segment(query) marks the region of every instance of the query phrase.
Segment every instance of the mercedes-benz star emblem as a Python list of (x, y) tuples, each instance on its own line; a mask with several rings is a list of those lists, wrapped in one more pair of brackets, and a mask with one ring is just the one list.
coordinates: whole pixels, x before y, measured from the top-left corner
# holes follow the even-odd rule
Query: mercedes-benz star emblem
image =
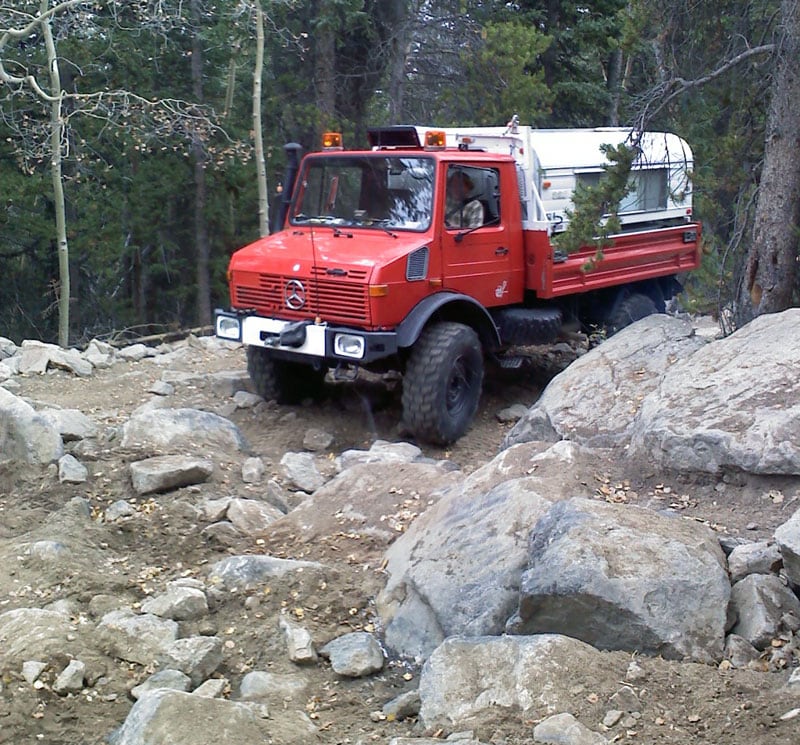
[(287, 281), (284, 291), (284, 299), (286, 307), (292, 310), (300, 310), (306, 304), (306, 291), (304, 286), (299, 280), (294, 279)]

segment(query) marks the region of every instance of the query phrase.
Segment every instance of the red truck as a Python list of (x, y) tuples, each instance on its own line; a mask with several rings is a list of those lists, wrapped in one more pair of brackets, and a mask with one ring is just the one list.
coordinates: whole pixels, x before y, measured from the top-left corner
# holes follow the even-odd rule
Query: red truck
[(630, 191), (618, 208), (621, 227), (597, 261), (594, 244), (568, 255), (558, 249), (555, 236), (567, 226), (576, 183), (597, 184), (606, 161), (602, 145), (624, 143), (633, 134), (627, 129), (537, 130), (513, 121), (507, 127), (434, 128), (403, 125), (369, 130), (369, 149), (343, 150), (340, 136), (328, 133), (323, 149), (299, 159), (299, 145), (287, 145), (288, 167), (275, 232), (234, 252), (228, 270), (231, 310), (216, 310), (215, 335), (245, 344), (249, 374), (260, 396), (291, 404), (320, 393), (327, 373), (350, 377), (361, 368), (378, 372), (397, 370), (403, 375), (402, 402), (404, 424), (421, 440), (443, 445), (455, 441), (467, 431), (479, 404), (486, 358), (493, 358), (510, 368), (519, 362), (518, 347), (551, 343), (566, 324), (605, 326), (611, 332), (650, 313), (659, 312), (682, 288), (675, 275), (698, 267), (700, 225), (692, 220), (691, 183), (692, 153), (684, 141), (670, 133), (637, 133), (638, 157), (631, 172)]

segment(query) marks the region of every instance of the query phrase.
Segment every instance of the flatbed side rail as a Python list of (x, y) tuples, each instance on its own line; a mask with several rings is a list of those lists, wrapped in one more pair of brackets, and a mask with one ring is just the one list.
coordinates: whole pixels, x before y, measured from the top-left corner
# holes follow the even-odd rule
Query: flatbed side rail
[(690, 271), (697, 268), (700, 263), (699, 247), (701, 228), (700, 223), (688, 223), (666, 228), (618, 234), (612, 237), (613, 244), (602, 249), (602, 257), (597, 261), (595, 247), (588, 246), (568, 256), (559, 255), (553, 250), (542, 262), (541, 284), (537, 289), (537, 295), (542, 298), (553, 298)]

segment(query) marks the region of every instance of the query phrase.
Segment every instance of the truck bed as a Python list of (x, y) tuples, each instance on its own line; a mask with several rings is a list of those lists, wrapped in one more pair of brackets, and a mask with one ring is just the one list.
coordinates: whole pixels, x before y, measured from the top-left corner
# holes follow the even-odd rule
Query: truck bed
[(564, 255), (555, 250), (549, 240), (526, 230), (526, 287), (541, 298), (548, 299), (684, 272), (697, 268), (700, 262), (699, 244), (701, 228), (699, 223), (687, 223), (676, 226), (617, 234), (610, 237), (612, 244), (603, 248), (601, 260), (595, 260), (597, 249), (593, 246), (587, 246), (572, 254)]

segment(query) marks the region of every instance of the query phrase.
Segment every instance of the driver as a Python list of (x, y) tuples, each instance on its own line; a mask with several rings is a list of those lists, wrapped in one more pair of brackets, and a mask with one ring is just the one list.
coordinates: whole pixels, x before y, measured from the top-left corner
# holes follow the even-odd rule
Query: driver
[(484, 207), (478, 199), (468, 199), (474, 188), (474, 182), (464, 170), (458, 168), (452, 169), (448, 173), (446, 196), (445, 221), (447, 227), (475, 228), (484, 224)]

